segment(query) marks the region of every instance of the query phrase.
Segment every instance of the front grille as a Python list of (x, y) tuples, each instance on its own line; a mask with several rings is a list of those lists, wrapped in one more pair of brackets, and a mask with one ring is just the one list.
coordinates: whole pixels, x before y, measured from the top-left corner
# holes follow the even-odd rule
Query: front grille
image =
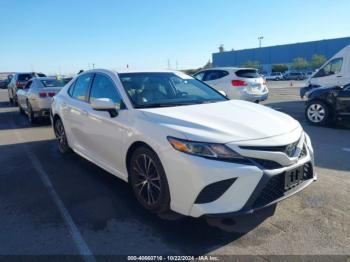
[[(292, 189), (285, 189), (285, 183), (284, 185), (285, 176), (285, 172), (274, 176), (269, 180), (264, 188), (261, 192), (258, 198), (254, 201), (253, 208), (256, 208), (264, 206), (282, 197), (288, 192)], [(313, 178), (313, 168), (311, 163), (308, 163), (304, 165), (304, 181), (308, 180)]]
[(299, 140), (293, 143), (287, 145), (281, 146), (240, 146), (240, 148), (248, 150), (262, 151), (279, 152), (287, 154), (291, 158), (294, 154), (300, 141), (300, 138)]
[(263, 159), (259, 159), (253, 158), (255, 159), (250, 159), (259, 165), (264, 169), (270, 170), (282, 168), (283, 166), (280, 164), (274, 161), (270, 160)]

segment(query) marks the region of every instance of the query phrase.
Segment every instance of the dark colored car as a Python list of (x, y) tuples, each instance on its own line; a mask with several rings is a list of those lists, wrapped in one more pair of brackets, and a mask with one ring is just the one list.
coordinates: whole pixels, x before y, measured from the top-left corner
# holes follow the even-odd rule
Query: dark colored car
[(326, 87), (314, 89), (308, 96), (308, 100), (306, 105), (305, 114), (306, 118), (311, 124), (321, 126), (328, 124), (333, 121), (338, 120), (350, 120), (350, 84), (346, 85), (347, 86)]
[(303, 80), (305, 79), (305, 75), (301, 72), (289, 72), (291, 73), (287, 73), (284, 75), (284, 79), (287, 80)]
[(0, 89), (6, 89), (9, 83), (9, 80), (7, 79), (3, 79), (5, 80), (0, 80)]

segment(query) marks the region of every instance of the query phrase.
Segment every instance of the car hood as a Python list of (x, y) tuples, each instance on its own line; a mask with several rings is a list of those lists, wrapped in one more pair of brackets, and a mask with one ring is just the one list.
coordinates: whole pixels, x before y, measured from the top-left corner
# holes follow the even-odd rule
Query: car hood
[(234, 100), (222, 102), (196, 105), (163, 108), (141, 109), (151, 122), (158, 125), (163, 126), (182, 133), (184, 137), (189, 140), (222, 143), (234, 142), (260, 139), (277, 136), (291, 132), (300, 127), (300, 123), (287, 115), (274, 110), (268, 107), (244, 101)]

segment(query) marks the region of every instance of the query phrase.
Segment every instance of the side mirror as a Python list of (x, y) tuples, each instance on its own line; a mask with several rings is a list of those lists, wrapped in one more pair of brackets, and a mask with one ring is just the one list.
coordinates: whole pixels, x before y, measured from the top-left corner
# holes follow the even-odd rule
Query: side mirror
[(107, 98), (99, 98), (97, 99), (92, 99), (91, 101), (91, 105), (94, 110), (99, 111), (105, 111), (109, 112), (110, 116), (113, 118), (117, 116), (118, 116), (118, 112), (120, 109), (120, 104), (118, 104), (114, 103), (111, 99)]

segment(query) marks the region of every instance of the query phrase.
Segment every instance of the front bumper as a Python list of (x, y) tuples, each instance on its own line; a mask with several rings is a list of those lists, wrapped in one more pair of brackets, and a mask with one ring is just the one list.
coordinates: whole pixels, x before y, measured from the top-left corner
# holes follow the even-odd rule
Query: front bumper
[[(302, 143), (308, 143), (306, 150), (306, 154), (301, 158), (291, 164), (286, 164), (277, 167), (273, 167), (266, 165), (267, 161), (260, 163), (243, 164), (217, 161), (184, 154), (171, 149), (163, 152), (159, 155), (167, 176), (170, 191), (171, 201), (171, 209), (181, 214), (194, 217), (199, 217), (204, 215), (211, 216), (221, 216), (247, 214), (252, 213), (257, 210), (267, 207), (295, 194), (311, 184), (317, 178), (314, 172), (314, 168), (313, 152), (311, 144), (305, 138)], [(309, 165), (311, 170), (307, 175), (302, 183), (290, 190), (283, 191), (281, 182), (285, 172), (289, 171), (304, 165)], [(198, 201), (205, 190), (213, 184), (212, 195), (206, 196), (210, 198), (217, 194), (212, 202)], [(275, 153), (275, 158), (282, 163), (285, 163), (283, 157)], [(226, 186), (219, 183), (227, 181)]]

